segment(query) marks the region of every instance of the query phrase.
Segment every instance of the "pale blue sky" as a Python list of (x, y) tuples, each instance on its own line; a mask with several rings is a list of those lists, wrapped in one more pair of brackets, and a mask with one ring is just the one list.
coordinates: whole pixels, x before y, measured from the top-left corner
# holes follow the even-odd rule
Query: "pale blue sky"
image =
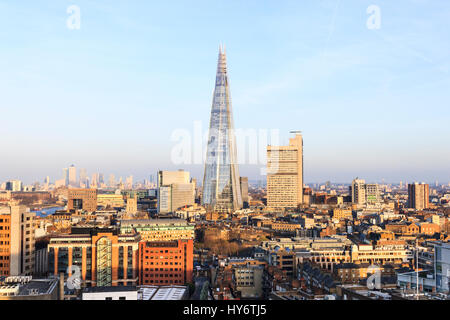
[[(63, 168), (73, 163), (78, 167), (85, 167), (91, 175), (95, 171), (146, 178), (158, 169), (185, 168), (201, 179), (203, 165), (182, 166), (171, 163), (172, 132), (177, 129), (192, 130), (194, 121), (202, 121), (206, 128), (209, 121), (218, 47), (221, 42), (226, 43), (235, 123), (236, 128), (279, 129), (283, 134), (283, 143), (287, 143), (290, 129), (303, 130), (306, 182), (326, 181), (349, 182), (356, 176), (372, 181), (450, 181), (450, 2), (446, 0), (369, 0), (287, 1), (283, 0), (97, 1), (0, 1), (0, 151), (0, 181), (17, 178), (30, 182), (48, 175), (59, 179)], [(81, 8), (81, 30), (70, 30), (66, 27), (67, 7), (74, 4)], [(372, 31), (366, 27), (368, 5), (377, 4), (381, 10), (381, 29)], [(260, 166), (241, 167), (241, 174), (257, 180)]]

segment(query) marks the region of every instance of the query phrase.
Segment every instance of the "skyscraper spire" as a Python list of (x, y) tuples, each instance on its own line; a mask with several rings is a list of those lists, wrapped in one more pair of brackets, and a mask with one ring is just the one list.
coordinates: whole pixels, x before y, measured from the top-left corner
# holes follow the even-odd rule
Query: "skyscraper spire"
[(232, 114), (231, 99), (228, 80), (226, 61), (226, 55), (220, 45), (219, 52), (218, 65), (211, 114), (210, 127), (204, 176), (203, 189), (203, 204), (213, 208), (217, 211), (226, 212), (231, 212), (242, 207), (242, 197), (239, 179), (239, 171), (237, 161), (235, 136), (234, 135), (234, 126)]

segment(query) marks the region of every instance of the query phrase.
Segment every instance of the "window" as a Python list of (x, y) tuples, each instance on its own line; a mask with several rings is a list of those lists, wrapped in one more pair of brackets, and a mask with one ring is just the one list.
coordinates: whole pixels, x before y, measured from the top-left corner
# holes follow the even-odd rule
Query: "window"
[(119, 300), (126, 300), (126, 297), (119, 297)]
[(113, 300), (112, 297), (106, 297), (105, 300), (109, 301)]

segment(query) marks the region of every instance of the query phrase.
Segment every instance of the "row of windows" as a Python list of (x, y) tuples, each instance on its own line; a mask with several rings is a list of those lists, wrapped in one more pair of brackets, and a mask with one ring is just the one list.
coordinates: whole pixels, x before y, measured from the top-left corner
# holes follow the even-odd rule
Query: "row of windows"
[(163, 263), (162, 261), (161, 263), (155, 262), (156, 263), (152, 262), (145, 262), (145, 265), (182, 265), (182, 263), (180, 262), (169, 262), (171, 263), (167, 262)]
[(171, 260), (174, 259), (180, 259), (183, 257), (181, 256), (145, 256), (145, 259), (162, 259), (160, 260), (167, 259)]
[(173, 254), (180, 253), (183, 251), (179, 250), (145, 250), (145, 253), (149, 254), (149, 253), (153, 254), (154, 253), (166, 253)]
[(148, 284), (181, 284), (182, 282), (182, 280), (147, 280), (147, 279), (143, 281), (145, 282), (143, 283)]
[(182, 271), (182, 268), (145, 268), (145, 271)]
[(148, 277), (153, 278), (171, 278), (179, 278), (183, 276), (180, 274), (151, 274), (147, 273), (143, 275), (148, 278)]

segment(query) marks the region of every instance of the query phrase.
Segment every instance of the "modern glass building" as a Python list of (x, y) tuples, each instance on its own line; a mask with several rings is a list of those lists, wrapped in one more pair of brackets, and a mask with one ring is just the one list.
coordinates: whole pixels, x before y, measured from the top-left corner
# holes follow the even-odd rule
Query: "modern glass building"
[(236, 149), (230, 92), (227, 71), (225, 51), (220, 48), (219, 53), (218, 65), (212, 107), (208, 142), (203, 184), (203, 191), (202, 204), (209, 208), (213, 209), (220, 212), (231, 212), (242, 207), (242, 196), (240, 188), (240, 179), (237, 161)]

